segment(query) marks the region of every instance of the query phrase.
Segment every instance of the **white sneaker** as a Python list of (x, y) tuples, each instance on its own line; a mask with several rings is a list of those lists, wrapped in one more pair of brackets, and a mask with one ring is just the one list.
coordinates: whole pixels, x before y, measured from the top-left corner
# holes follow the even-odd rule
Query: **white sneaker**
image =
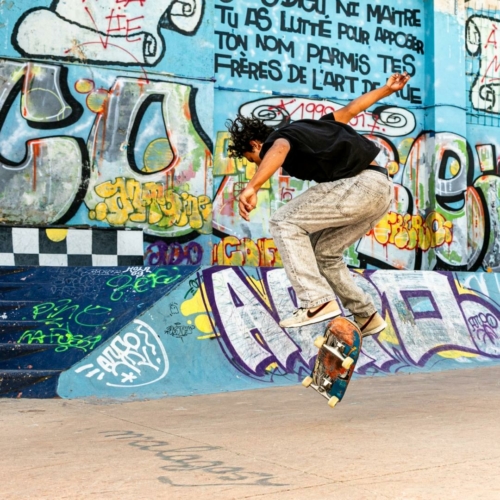
[(304, 308), (300, 308), (293, 312), (292, 316), (281, 321), (280, 321), (279, 325), (284, 328), (297, 327), (322, 322), (340, 315), (341, 311), (335, 300), (333, 300), (317, 307), (308, 309)]
[(387, 327), (387, 324), (377, 311), (370, 316), (368, 317), (362, 317), (354, 315), (354, 319), (359, 328), (361, 332), (363, 337), (379, 333)]

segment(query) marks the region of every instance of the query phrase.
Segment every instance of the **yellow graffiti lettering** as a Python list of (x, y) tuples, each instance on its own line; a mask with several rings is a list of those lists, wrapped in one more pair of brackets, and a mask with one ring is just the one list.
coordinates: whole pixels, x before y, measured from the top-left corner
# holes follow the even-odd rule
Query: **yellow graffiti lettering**
[(413, 217), (418, 218), (421, 220), (421, 216), (413, 216), (407, 213), (404, 217), (404, 225), (407, 229), (408, 235), (408, 240), (406, 248), (410, 250), (414, 250), (417, 246), (418, 242), (418, 232), (414, 226)]
[(260, 253), (259, 265), (265, 267), (283, 267), (281, 257), (275, 244), (273, 239), (267, 238), (262, 238), (257, 241), (257, 245)]
[(373, 234), (377, 242), (383, 245), (388, 245), (391, 234), (391, 225), (389, 221), (389, 214), (386, 214), (383, 218), (373, 229)]
[(425, 220), (419, 215), (415, 215), (407, 214), (403, 215), (393, 212), (389, 212), (374, 228), (371, 233), (377, 242), (383, 245), (391, 244), (400, 249), (413, 250), (418, 248), (424, 251), (441, 246), (446, 243), (449, 244), (453, 241), (453, 223), (449, 221), (441, 214), (437, 212), (432, 212), (427, 216)]
[(419, 233), (419, 246), (423, 251), (427, 251), (432, 245), (432, 237), (431, 233), (429, 229), (424, 222), (421, 227)]
[(105, 182), (95, 187), (95, 191), (97, 195), (104, 199), (105, 209), (101, 204), (98, 217), (96, 209), (96, 218), (102, 221), (104, 217), (110, 225), (124, 225), (129, 219), (133, 222), (145, 222), (145, 210), (142, 205), (140, 193), (137, 193), (138, 188), (140, 191), (140, 183), (134, 179), (116, 178), (114, 183), (110, 181)]
[(259, 251), (257, 246), (253, 240), (247, 238), (239, 239), (233, 236), (225, 237), (220, 243), (214, 245), (214, 252), (213, 254), (218, 264), (223, 265), (244, 266), (242, 265), (258, 266), (259, 256)]
[(122, 226), (128, 223), (146, 223), (164, 228), (175, 226), (183, 227), (188, 225), (193, 229), (203, 233), (210, 232), (212, 209), (211, 199), (207, 195), (195, 196), (186, 192), (178, 193), (171, 190), (167, 190), (164, 184), (156, 182), (147, 182), (143, 184), (134, 179), (116, 178), (114, 182), (107, 181), (96, 186), (95, 193), (104, 200), (97, 204), (94, 209), (89, 211), (89, 218), (101, 221), (106, 221), (113, 226)]
[(198, 231), (203, 234), (212, 234), (212, 215), (213, 211), (212, 202), (209, 196), (205, 195), (200, 195), (198, 198), (198, 204), (201, 215), (203, 221), (203, 225)]
[(407, 245), (409, 241), (409, 237), (408, 232), (407, 230), (400, 227), (397, 233), (394, 238), (394, 243), (396, 247), (400, 249), (404, 249)]
[(427, 216), (426, 221), (426, 225), (429, 227), (434, 247), (439, 247), (445, 243), (450, 244), (453, 238), (452, 235), (452, 223), (448, 221), (440, 214), (436, 212), (433, 212)]
[(163, 216), (158, 225), (161, 227), (171, 227), (175, 225), (182, 227), (186, 223), (183, 224), (184, 221), (181, 221), (182, 207), (182, 201), (179, 195), (171, 190), (168, 190), (163, 200), (161, 200), (159, 205), (162, 212)]
[(200, 229), (203, 225), (201, 214), (199, 208), (198, 199), (190, 194), (184, 192), (181, 196), (183, 201), (183, 212), (186, 217), (189, 221), (191, 227), (196, 230)]
[(161, 209), (159, 205), (165, 203), (164, 186), (161, 184), (153, 182), (145, 182), (142, 187), (142, 201), (145, 207), (149, 207), (148, 216), (148, 224), (158, 224), (163, 217)]
[(228, 236), (213, 246), (212, 255), (212, 264), (223, 265), (241, 266), (245, 265), (250, 266), (282, 267), (282, 261), (273, 239), (265, 238), (257, 240), (257, 243), (248, 238), (239, 239), (233, 236)]

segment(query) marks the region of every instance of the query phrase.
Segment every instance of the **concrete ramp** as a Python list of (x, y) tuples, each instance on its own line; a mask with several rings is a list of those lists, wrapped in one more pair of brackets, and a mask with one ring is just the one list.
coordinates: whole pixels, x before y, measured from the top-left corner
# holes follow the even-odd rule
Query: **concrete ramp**
[[(282, 269), (268, 268), (171, 266), (166, 267), (92, 268), (0, 268), (0, 397), (37, 397), (138, 399), (199, 394), (296, 384), (309, 372), (317, 352), (313, 345), (314, 338), (324, 332), (324, 324), (286, 330), (279, 327), (279, 320), (296, 308), (296, 298)], [(378, 270), (353, 272), (354, 278), (374, 299), (389, 325), (387, 330), (366, 340), (357, 369), (358, 376), (382, 375), (400, 372), (420, 372), (491, 365), (500, 361), (500, 287), (496, 274), (449, 272), (407, 272)]]

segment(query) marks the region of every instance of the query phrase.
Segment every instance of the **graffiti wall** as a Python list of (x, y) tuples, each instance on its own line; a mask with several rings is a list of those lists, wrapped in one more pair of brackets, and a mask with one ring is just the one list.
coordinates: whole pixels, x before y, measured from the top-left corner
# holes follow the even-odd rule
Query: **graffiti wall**
[[(493, 122), (499, 65), (497, 61), (496, 19), (477, 13), (484, 7), (479, 0), (468, 2), (465, 11), (452, 2), (434, 2), (434, 11), (424, 2), (294, 2), (271, 0), (258, 2), (229, 2), (216, 6), (216, 34), (215, 67), (223, 88), (216, 95), (214, 170), (214, 242), (211, 263), (220, 265), (281, 266), (281, 260), (270, 235), (268, 224), (270, 213), (308, 188), (310, 183), (292, 178), (283, 170), (277, 172), (259, 193), (259, 206), (248, 224), (237, 215), (237, 196), (254, 172), (254, 165), (226, 157), (228, 137), (224, 127), (224, 120), (236, 110), (244, 115), (260, 117), (272, 127), (303, 118), (316, 119), (343, 106), (358, 95), (382, 84), (392, 72), (408, 71), (412, 78), (406, 88), (353, 119), (351, 126), (377, 144), (381, 150), (376, 162), (388, 168), (394, 182), (394, 201), (387, 214), (375, 228), (345, 252), (347, 263), (354, 268), (384, 268), (414, 270), (445, 270), (498, 271), (498, 146), (497, 121)], [(498, 2), (489, 2), (488, 8), (496, 12)], [(491, 121), (477, 120), (478, 113), (488, 117)], [(446, 71), (440, 68), (441, 58), (446, 59)]]
[[(281, 266), (281, 260), (270, 234), (268, 221), (271, 213), (310, 187), (310, 182), (293, 179), (283, 170), (278, 171), (263, 187), (259, 194), (259, 205), (248, 224), (239, 217), (237, 211), (237, 196), (254, 173), (255, 164), (229, 159), (226, 154), (228, 138), (224, 125), (225, 120), (236, 113), (262, 118), (269, 126), (278, 127), (292, 120), (316, 119), (345, 105), (352, 99), (385, 83), (388, 76), (396, 71), (407, 71), (412, 77), (410, 85), (382, 105), (359, 115), (350, 123), (354, 128), (378, 144), (382, 150), (377, 162), (389, 167), (392, 176), (401, 176), (415, 137), (425, 128), (425, 117), (422, 108), (425, 91), (425, 7), (423, 2), (394, 2), (390, 4), (350, 2), (255, 0), (247, 2), (215, 2), (215, 70), (221, 86), (215, 96), (214, 196), (213, 241), (212, 263), (222, 265)], [(355, 244), (346, 255), (351, 266), (366, 267), (368, 263), (401, 268), (400, 256), (393, 256), (387, 241), (377, 245), (369, 244), (374, 252), (361, 252)], [(392, 208), (393, 212), (412, 213), (416, 207), (408, 205), (408, 197), (403, 195), (399, 205)], [(415, 255), (418, 251), (413, 247), (405, 263), (408, 269), (415, 269)], [(382, 248), (383, 262), (379, 263), (376, 245)]]
[(228, 158), (225, 121), (238, 113), (262, 118), (273, 127), (304, 118), (316, 119), (340, 108), (359, 95), (381, 85), (394, 72), (407, 71), (412, 77), (407, 87), (353, 119), (350, 125), (381, 147), (377, 162), (387, 167), (394, 181), (394, 202), (377, 228), (347, 249), (344, 257), (352, 268), (417, 270), (498, 271), (500, 238), (498, 200), (500, 196), (498, 156), (499, 98), (498, 71), (500, 6), (493, 0), (448, 1), (396, 0), (361, 2), (346, 0), (156, 0), (88, 0), (75, 6), (68, 0), (31, 0), (0, 3), (0, 177), (0, 221), (5, 226), (137, 228), (143, 230), (144, 265), (221, 265), (281, 267), (281, 259), (268, 229), (269, 214), (307, 189), (311, 183), (292, 178), (280, 169), (259, 192), (259, 206), (247, 224), (236, 211), (236, 197), (256, 170), (254, 164)]
[[(317, 119), (382, 84), (394, 72), (407, 71), (412, 77), (407, 87), (355, 117), (349, 125), (379, 146), (378, 164), (387, 168), (395, 186), (393, 204), (377, 226), (344, 252), (356, 279), (375, 299), (391, 327), (366, 343), (358, 375), (482, 365), (497, 360), (500, 253), (500, 61), (500, 4), (495, 0), (384, 0), (369, 2), (345, 0), (114, 0), (28, 0), (0, 1), (0, 235), (2, 274), (0, 282), (0, 388), (3, 395), (150, 397), (266, 386), (272, 383), (295, 383), (309, 369), (314, 355), (311, 342), (323, 327), (285, 331), (277, 323), (298, 304), (283, 274), (281, 258), (269, 230), (269, 215), (311, 187), (280, 169), (259, 191), (258, 206), (247, 223), (237, 215), (237, 197), (255, 171), (254, 163), (229, 158), (226, 121), (239, 113), (260, 118), (273, 127), (304, 118)], [(99, 232), (106, 231), (112, 243), (102, 244)]]
[[(0, 211), (2, 224), (50, 227), (54, 225), (140, 229), (159, 243), (200, 239), (199, 247), (211, 232), (212, 198), (212, 178), (211, 174), (213, 98), (212, 65), (212, 8), (202, 0), (123, 1), (117, 0), (79, 2), (38, 0), (25, 2), (1, 2), (0, 9), (2, 39), (0, 67), (0, 173), (2, 180)], [(188, 66), (184, 62), (185, 53), (192, 50), (195, 42), (196, 55)], [(144, 255), (150, 241), (144, 240)]]
[[(145, 398), (195, 394), (293, 384), (298, 383), (311, 369), (317, 352), (313, 344), (314, 338), (323, 334), (325, 324), (289, 329), (279, 327), (279, 321), (296, 307), (296, 298), (282, 269), (227, 266), (163, 266), (159, 267), (47, 268), (1, 268), (0, 294), (4, 307), (0, 319), (1, 343), (0, 356), (0, 395), (8, 397), (78, 397)], [(353, 272), (354, 279), (375, 301), (389, 325), (384, 332), (366, 339), (357, 369), (358, 376), (416, 372), (489, 365), (500, 360), (500, 283), (496, 274), (455, 272), (397, 271), (377, 270)]]

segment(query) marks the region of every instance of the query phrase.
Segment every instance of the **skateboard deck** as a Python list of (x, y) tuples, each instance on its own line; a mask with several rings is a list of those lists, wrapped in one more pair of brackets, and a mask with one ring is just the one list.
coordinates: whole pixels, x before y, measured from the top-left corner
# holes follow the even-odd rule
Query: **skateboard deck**
[(335, 318), (329, 323), (324, 336), (316, 339), (314, 344), (320, 349), (311, 376), (305, 378), (302, 383), (306, 387), (311, 387), (326, 398), (330, 407), (334, 407), (343, 398), (355, 368), (362, 347), (362, 336), (357, 324), (341, 316)]

